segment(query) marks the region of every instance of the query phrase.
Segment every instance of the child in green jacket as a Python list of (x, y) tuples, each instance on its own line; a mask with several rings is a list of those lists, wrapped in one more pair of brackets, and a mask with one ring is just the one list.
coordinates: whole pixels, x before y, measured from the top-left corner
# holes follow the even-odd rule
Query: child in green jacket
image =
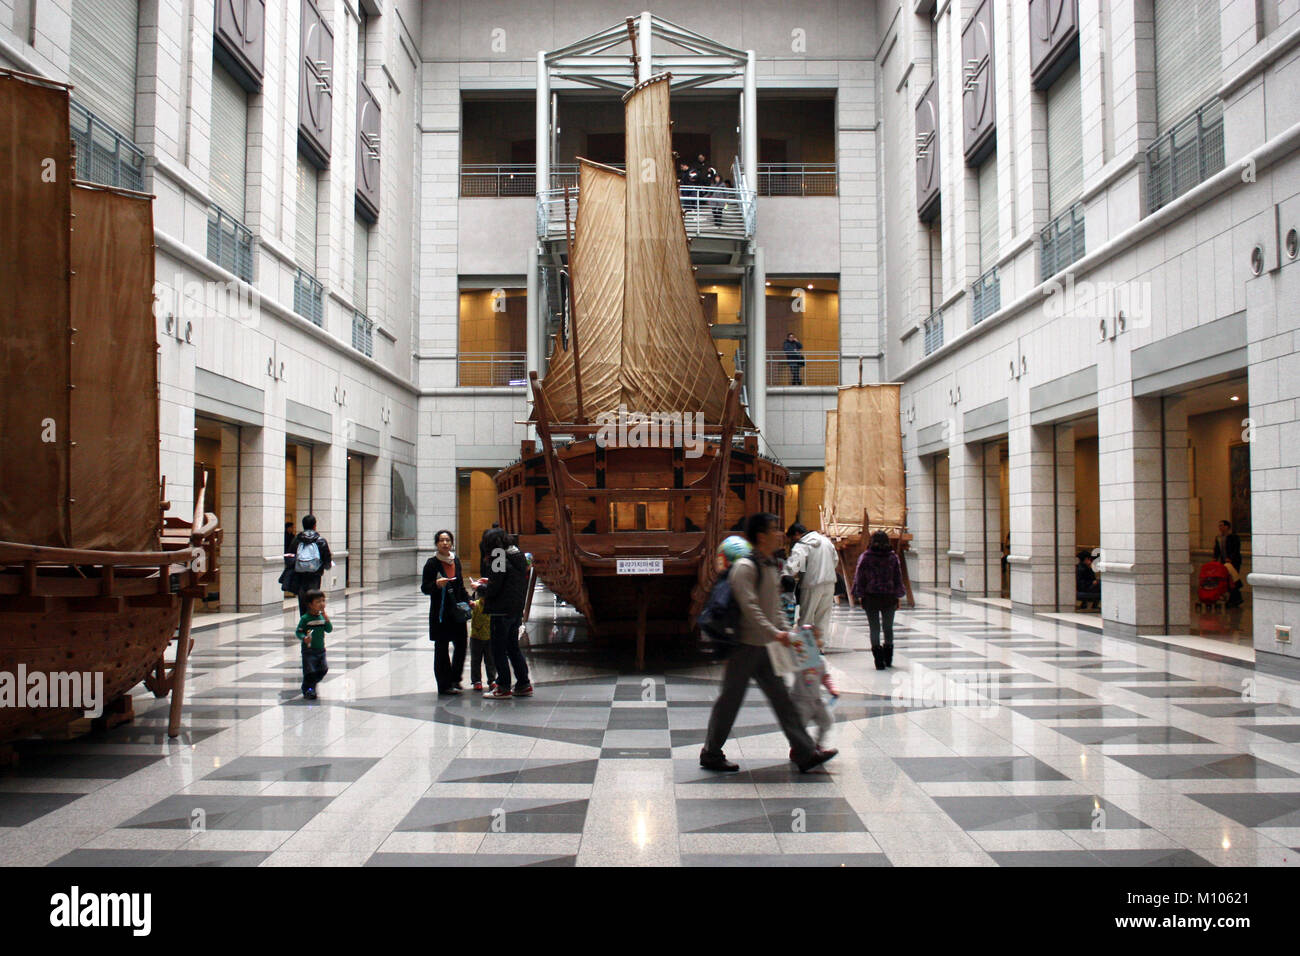
[(303, 676), (302, 691), (304, 698), (311, 700), (317, 699), (316, 685), (328, 673), (324, 635), (333, 631), (333, 626), (325, 609), (326, 597), (321, 590), (311, 590), (304, 595), (308, 609), (301, 617), (295, 632), (302, 642), (301, 647)]

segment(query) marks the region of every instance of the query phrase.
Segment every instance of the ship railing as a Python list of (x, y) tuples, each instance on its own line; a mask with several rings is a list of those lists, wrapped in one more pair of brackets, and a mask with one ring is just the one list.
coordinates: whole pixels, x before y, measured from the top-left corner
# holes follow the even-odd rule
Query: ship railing
[(767, 383), (769, 387), (817, 387), (838, 386), (840, 382), (840, 356), (839, 352), (805, 351), (790, 354), (782, 350), (772, 350), (767, 353)]

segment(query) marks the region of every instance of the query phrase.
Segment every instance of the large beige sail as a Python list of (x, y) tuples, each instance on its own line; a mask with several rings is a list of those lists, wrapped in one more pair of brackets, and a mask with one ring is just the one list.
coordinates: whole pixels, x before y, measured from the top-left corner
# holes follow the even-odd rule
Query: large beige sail
[(574, 314), (567, 348), (557, 337), (542, 387), (552, 414), (561, 423), (578, 420), (574, 338), (576, 329), (578, 369), (581, 378), (583, 415), (592, 421), (599, 412), (615, 410), (623, 397), (620, 375), (626, 218), (624, 173), (580, 158), (579, 197), (570, 263), (574, 297)]
[(906, 522), (906, 501), (900, 421), (900, 386), (896, 384), (846, 386), (838, 391), (837, 409), (832, 423), (828, 415), (827, 487), (826, 492), (827, 510), (834, 517), (826, 531), (834, 536), (861, 533), (864, 510), (869, 517), (871, 529), (902, 529)]
[(827, 531), (836, 520), (835, 500), (838, 469), (837, 450), (837, 414), (835, 410), (827, 410), (826, 415), (825, 446), (825, 464), (823, 490), (823, 502), (821, 510), (822, 531)]
[(624, 400), (630, 409), (646, 412), (702, 412), (708, 424), (722, 421), (729, 382), (706, 322), (691, 262), (672, 157), (669, 111), (669, 78), (665, 73), (640, 84), (625, 96), (627, 187), (626, 277), (622, 337), (622, 368)]

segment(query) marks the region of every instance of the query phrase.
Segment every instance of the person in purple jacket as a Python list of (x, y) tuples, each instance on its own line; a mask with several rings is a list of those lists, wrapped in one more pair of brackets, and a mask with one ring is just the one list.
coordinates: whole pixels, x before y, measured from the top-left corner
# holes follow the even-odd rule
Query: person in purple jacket
[[(872, 650), (877, 671), (892, 667), (893, 643), (893, 619), (900, 600), (905, 594), (899, 557), (892, 547), (887, 533), (880, 529), (872, 534), (869, 547), (862, 552), (856, 567), (852, 593), (863, 607), (868, 617)], [(883, 645), (881, 639), (882, 628), (884, 633)]]

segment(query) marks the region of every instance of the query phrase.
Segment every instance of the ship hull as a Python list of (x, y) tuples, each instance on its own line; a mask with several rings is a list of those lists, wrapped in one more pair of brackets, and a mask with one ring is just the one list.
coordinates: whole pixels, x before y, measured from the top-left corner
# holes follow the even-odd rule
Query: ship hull
[[(680, 449), (598, 448), (595, 441), (586, 439), (556, 449), (559, 469), (548, 469), (544, 453), (527, 447), (521, 459), (496, 475), (501, 526), (519, 537), (520, 547), (532, 554), (537, 576), (561, 599), (578, 608), (597, 637), (612, 639), (691, 634), (695, 619), (716, 576), (713, 553), (722, 536), (739, 530), (747, 514), (768, 510), (783, 520), (787, 469), (757, 454), (753, 440), (722, 455), (717, 442), (707, 442), (697, 458), (687, 458)], [(559, 510), (550, 475), (563, 475), (566, 486)], [(569, 540), (560, 526), (567, 515), (573, 533)], [(726, 478), (719, 483), (717, 470), (726, 467)]]
[[(177, 630), (180, 597), (176, 595), (149, 597), (147, 606), (134, 606), (128, 597), (120, 609), (102, 610), (87, 608), (85, 598), (48, 598), (43, 612), (0, 610), (0, 671), (13, 676), (15, 682), (20, 671), (28, 675), (74, 674), (102, 676), (102, 706), (122, 696), (153, 673)], [(0, 707), (0, 743), (12, 742), (34, 734), (58, 730), (84, 715), (83, 709), (16, 706)], [(90, 694), (94, 683), (82, 683), (83, 702)], [(31, 701), (30, 691), (18, 688), (22, 701)]]

